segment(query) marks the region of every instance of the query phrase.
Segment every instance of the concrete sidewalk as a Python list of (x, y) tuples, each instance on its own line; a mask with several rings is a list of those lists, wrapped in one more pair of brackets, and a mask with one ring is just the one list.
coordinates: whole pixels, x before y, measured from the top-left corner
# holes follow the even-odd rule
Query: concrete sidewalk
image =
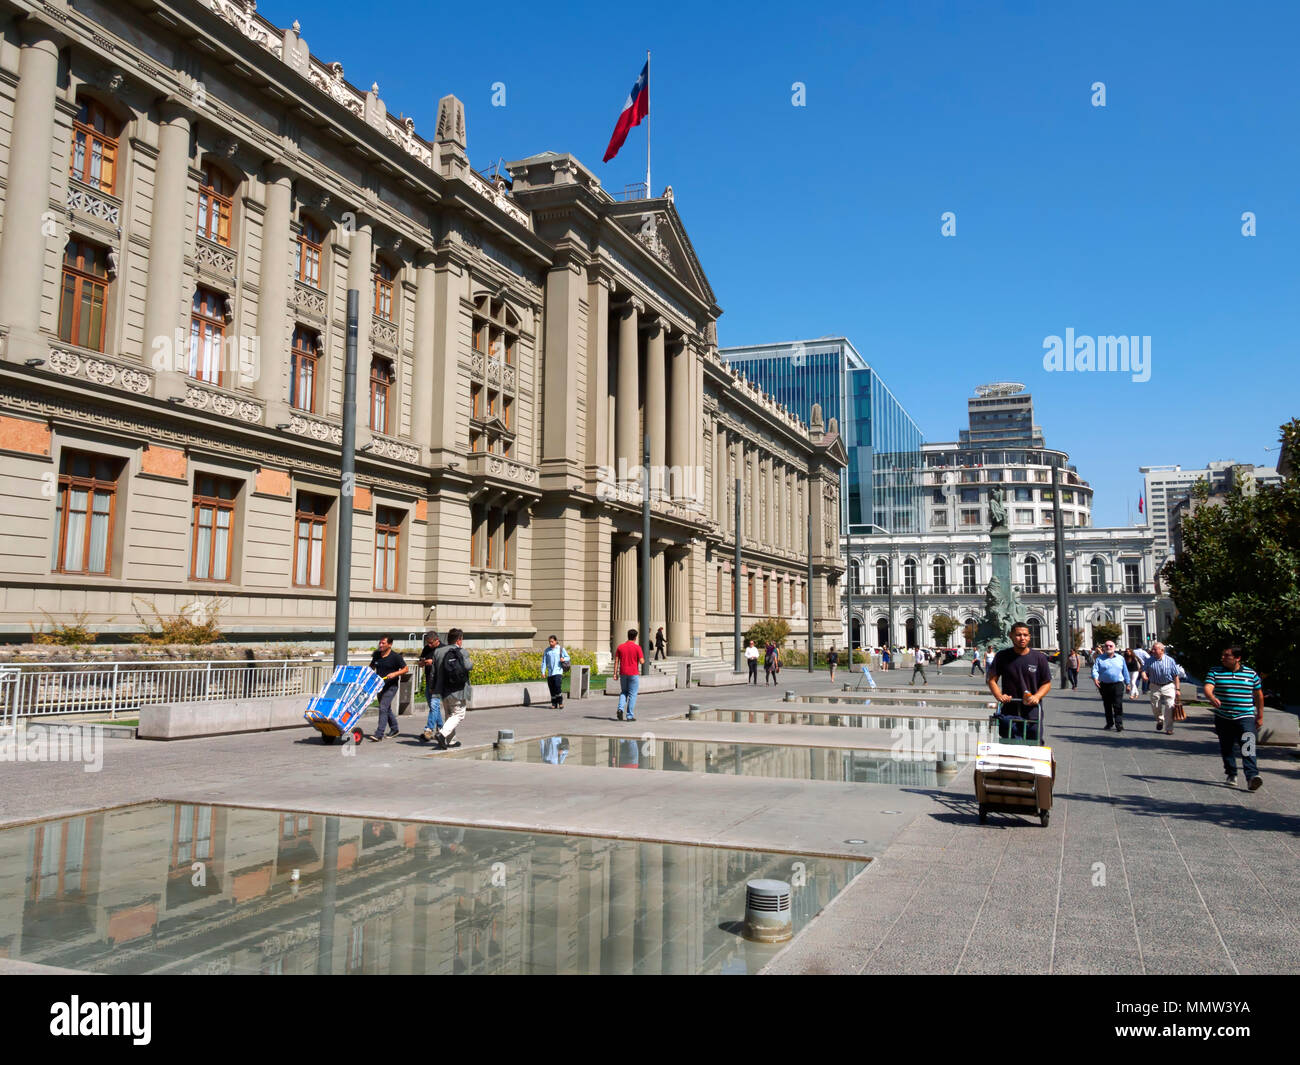
[(1035, 819), (990, 813), (988, 826), (978, 826), (972, 790), (960, 778), (899, 834), (880, 856), (765, 971), (779, 973), (1300, 973), (1300, 762), (1294, 750), (1261, 748), (1262, 791), (1226, 787), (1209, 709), (1193, 707), (1172, 738), (1156, 733), (1148, 704), (1127, 703), (1124, 733), (1106, 732), (1099, 699), (1090, 685), (1048, 697), (1048, 740), (1059, 763), (1051, 824), (1043, 829)]

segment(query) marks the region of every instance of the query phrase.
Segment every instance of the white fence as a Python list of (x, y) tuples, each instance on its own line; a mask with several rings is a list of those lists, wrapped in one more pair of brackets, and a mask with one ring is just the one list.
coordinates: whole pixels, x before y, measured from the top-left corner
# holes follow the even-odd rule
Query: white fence
[(157, 703), (316, 694), (332, 673), (332, 660), (322, 658), (251, 661), (80, 663), (23, 664), (0, 667), (0, 723), (16, 724), (19, 718), (66, 714), (97, 714), (109, 719)]

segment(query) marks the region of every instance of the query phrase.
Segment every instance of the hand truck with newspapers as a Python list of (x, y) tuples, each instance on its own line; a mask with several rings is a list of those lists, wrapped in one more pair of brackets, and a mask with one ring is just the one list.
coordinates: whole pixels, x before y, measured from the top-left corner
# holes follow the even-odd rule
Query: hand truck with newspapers
[(356, 724), (383, 687), (384, 680), (368, 666), (338, 666), (320, 694), (310, 701), (304, 715), (305, 719), (320, 732), (323, 744), (334, 744), (340, 737), (347, 736), (352, 743), (359, 744), (365, 732)]
[(1051, 748), (1044, 746), (1045, 713), (1040, 702), (1038, 720), (1027, 719), (1021, 714), (1006, 714), (1005, 710), (1014, 707), (1025, 709), (1020, 698), (1001, 705), (990, 719), (990, 726), (998, 741), (978, 744), (975, 774), (975, 786), (979, 823), (986, 824), (988, 812), (998, 812), (1037, 815), (1043, 828), (1049, 824), (1056, 767)]

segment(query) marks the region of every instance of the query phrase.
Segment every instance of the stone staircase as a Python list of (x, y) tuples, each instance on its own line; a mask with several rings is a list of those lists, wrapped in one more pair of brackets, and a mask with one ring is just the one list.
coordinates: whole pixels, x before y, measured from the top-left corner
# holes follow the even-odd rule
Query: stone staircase
[(650, 663), (652, 672), (665, 675), (676, 676), (679, 662), (688, 662), (692, 665), (693, 675), (697, 677), (702, 673), (728, 672), (732, 670), (733, 663), (718, 656), (698, 656), (678, 655), (656, 660), (652, 658)]

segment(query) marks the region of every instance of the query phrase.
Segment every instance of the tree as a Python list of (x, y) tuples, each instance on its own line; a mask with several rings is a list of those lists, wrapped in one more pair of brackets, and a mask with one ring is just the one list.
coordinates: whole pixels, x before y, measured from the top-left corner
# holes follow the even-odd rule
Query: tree
[(1095, 645), (1102, 645), (1109, 641), (1119, 642), (1122, 630), (1118, 623), (1108, 622), (1094, 622), (1092, 627)]
[[(1278, 691), (1288, 703), (1300, 700), (1300, 473), (1291, 463), (1281, 486), (1260, 488), (1248, 496), (1238, 484), (1225, 497), (1212, 499), (1204, 481), (1195, 486), (1192, 511), (1182, 520), (1182, 553), (1162, 570), (1179, 613), (1170, 634), (1181, 661), (1196, 677), (1217, 665), (1222, 648), (1236, 643), (1243, 647), (1246, 664), (1259, 672), (1269, 690)], [(1281, 426), (1284, 454), (1294, 455), (1300, 440), (1300, 418)]]
[(956, 619), (946, 614), (941, 613), (934, 616), (931, 622), (931, 629), (937, 646), (946, 648), (953, 633), (960, 625)]
[(1071, 650), (1078, 650), (1082, 647), (1084, 638), (1084, 630), (1080, 628), (1072, 628), (1070, 629), (1071, 639)]
[(967, 623), (963, 629), (963, 636), (967, 646), (971, 646), (975, 644), (977, 630), (977, 626), (972, 623)]
[(749, 640), (753, 640), (756, 646), (761, 648), (770, 642), (781, 648), (790, 631), (790, 625), (783, 619), (769, 617), (753, 624), (750, 629), (743, 634), (743, 639), (747, 645)]

